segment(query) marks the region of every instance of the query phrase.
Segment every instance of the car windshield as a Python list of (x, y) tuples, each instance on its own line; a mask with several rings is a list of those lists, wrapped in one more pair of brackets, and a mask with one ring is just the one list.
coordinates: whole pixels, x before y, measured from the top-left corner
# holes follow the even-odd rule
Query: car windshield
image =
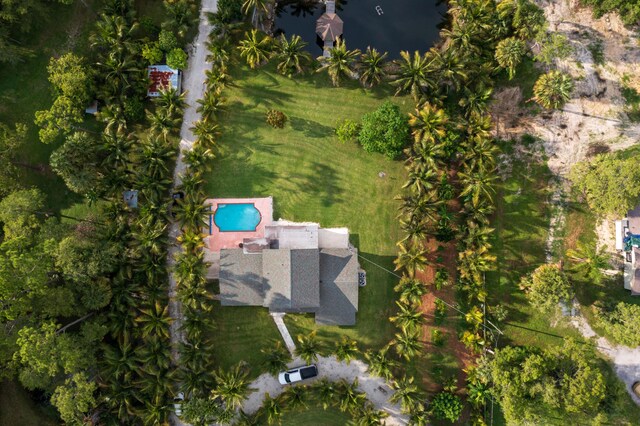
[(290, 378), (289, 373), (285, 373), (284, 377), (286, 382), (289, 383), (291, 383)]

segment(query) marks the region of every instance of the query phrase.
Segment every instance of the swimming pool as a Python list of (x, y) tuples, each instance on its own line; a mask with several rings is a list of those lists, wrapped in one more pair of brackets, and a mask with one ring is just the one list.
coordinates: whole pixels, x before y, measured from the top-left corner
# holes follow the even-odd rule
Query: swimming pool
[(233, 203), (229, 204), (218, 204), (214, 217), (214, 222), (221, 232), (248, 232), (255, 231), (261, 220), (261, 214), (253, 203)]

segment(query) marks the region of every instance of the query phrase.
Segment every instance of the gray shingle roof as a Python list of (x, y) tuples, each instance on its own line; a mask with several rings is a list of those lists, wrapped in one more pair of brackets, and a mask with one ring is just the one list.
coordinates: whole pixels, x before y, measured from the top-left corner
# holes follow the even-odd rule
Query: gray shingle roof
[(357, 250), (341, 249), (321, 249), (320, 254), (320, 306), (316, 312), (316, 323), (326, 325), (355, 325), (355, 314), (358, 309), (358, 271)]
[(297, 309), (319, 308), (320, 304), (319, 275), (319, 249), (299, 249), (290, 251), (291, 259), (290, 263), (291, 267), (291, 309)]
[(274, 249), (270, 250), (263, 250), (263, 260), (264, 294), (265, 294), (263, 306), (268, 307), (272, 311), (285, 310), (291, 307), (291, 261), (289, 249)]
[(225, 250), (220, 251), (220, 272), (219, 276), (221, 305), (226, 306), (257, 306), (262, 305), (264, 299), (262, 265), (262, 254), (256, 254), (244, 255), (242, 249)]

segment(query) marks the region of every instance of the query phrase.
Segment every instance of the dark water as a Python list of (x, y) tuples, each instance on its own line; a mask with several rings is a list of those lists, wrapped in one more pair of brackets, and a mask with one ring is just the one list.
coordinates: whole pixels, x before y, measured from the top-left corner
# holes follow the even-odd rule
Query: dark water
[[(427, 51), (438, 39), (439, 29), (443, 23), (447, 8), (446, 3), (441, 0), (344, 0), (336, 2), (336, 13), (344, 22), (343, 38), (349, 49), (357, 48), (363, 50), (370, 46), (389, 53), (389, 58), (398, 58), (400, 50), (416, 51)], [(322, 42), (315, 32), (316, 20), (325, 12), (325, 6), (321, 2), (302, 0), (280, 0), (278, 4), (278, 13), (275, 24), (275, 35), (283, 32), (288, 36), (296, 33), (309, 43), (308, 49), (315, 57), (322, 54)], [(379, 15), (376, 10), (376, 6), (380, 7), (384, 14)]]

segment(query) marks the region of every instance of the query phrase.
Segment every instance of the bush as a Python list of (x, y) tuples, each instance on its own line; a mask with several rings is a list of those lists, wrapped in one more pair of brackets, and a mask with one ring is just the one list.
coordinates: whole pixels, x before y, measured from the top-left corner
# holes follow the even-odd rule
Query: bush
[(453, 423), (453, 422), (457, 421), (461, 414), (463, 406), (458, 396), (448, 392), (442, 392), (437, 394), (431, 402), (432, 415), (438, 419), (446, 419)]
[(139, 98), (135, 97), (127, 97), (123, 102), (124, 114), (128, 121), (138, 122), (144, 118), (144, 104)]
[(435, 275), (434, 284), (437, 290), (440, 290), (449, 283), (449, 275), (448, 271), (444, 268), (440, 268), (436, 271)]
[(229, 23), (237, 21), (241, 21), (243, 19), (242, 6), (243, 0), (219, 0), (217, 4), (218, 11), (215, 15), (215, 20), (220, 23)]
[(356, 121), (345, 119), (340, 121), (336, 124), (335, 133), (341, 143), (345, 143), (353, 140), (357, 137), (360, 130), (360, 126)]
[(174, 33), (170, 31), (164, 29), (160, 31), (158, 38), (158, 46), (161, 50), (165, 52), (169, 52), (178, 47), (178, 42), (176, 37)]
[(432, 329), (431, 336), (432, 344), (439, 347), (443, 345), (445, 340), (445, 335), (441, 330), (437, 329)]
[(168, 66), (175, 69), (181, 70), (187, 67), (187, 61), (188, 57), (185, 51), (179, 48), (174, 48), (176, 49), (171, 50), (167, 55), (166, 61)]
[(370, 152), (378, 152), (383, 154), (392, 159), (400, 155), (409, 138), (409, 128), (407, 116), (401, 112), (398, 106), (387, 100), (376, 110), (363, 116), (362, 125), (358, 138), (365, 151)]
[(287, 116), (282, 112), (274, 109), (269, 109), (266, 114), (266, 122), (270, 125), (275, 128), (283, 128), (285, 125), (287, 120)]
[(160, 63), (162, 60), (164, 55), (157, 42), (153, 42), (151, 43), (146, 43), (142, 48), (142, 57), (151, 65)]
[(548, 312), (554, 310), (560, 302), (569, 303), (574, 297), (573, 289), (566, 276), (557, 266), (546, 264), (539, 267), (531, 274), (523, 278), (520, 283), (520, 288), (526, 292), (527, 297), (532, 305), (536, 308), (544, 312)]
[(436, 299), (434, 303), (435, 303), (435, 305), (434, 322), (437, 324), (441, 324), (446, 314), (446, 305), (444, 301), (440, 299)]
[(635, 347), (640, 346), (640, 321), (637, 319), (640, 318), (640, 305), (635, 305), (619, 302), (613, 310), (608, 312), (600, 310), (599, 315), (596, 315), (597, 322), (617, 343), (631, 347)]

